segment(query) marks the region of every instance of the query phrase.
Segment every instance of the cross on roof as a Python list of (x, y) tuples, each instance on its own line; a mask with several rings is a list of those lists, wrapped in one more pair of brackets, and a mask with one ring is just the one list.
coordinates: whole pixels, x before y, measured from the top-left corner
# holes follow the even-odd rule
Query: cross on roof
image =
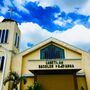
[(8, 10), (10, 13), (10, 18), (11, 20), (12, 16), (14, 10), (11, 8)]

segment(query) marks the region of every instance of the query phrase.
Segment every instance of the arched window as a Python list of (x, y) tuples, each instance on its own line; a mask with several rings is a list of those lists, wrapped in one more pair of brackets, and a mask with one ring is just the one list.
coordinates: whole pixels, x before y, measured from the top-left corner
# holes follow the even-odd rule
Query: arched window
[(40, 58), (43, 59), (61, 59), (65, 58), (64, 49), (57, 47), (53, 45), (50, 45), (40, 50)]

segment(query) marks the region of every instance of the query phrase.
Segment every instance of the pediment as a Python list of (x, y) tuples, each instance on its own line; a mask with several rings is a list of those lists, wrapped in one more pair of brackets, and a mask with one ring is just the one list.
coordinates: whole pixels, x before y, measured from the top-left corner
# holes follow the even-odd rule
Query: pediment
[(86, 52), (82, 50), (73, 46), (69, 44), (59, 40), (55, 38), (52, 38), (52, 37), (48, 39), (42, 42), (41, 42), (38, 44), (29, 49), (22, 52), (21, 53), (22, 57), (23, 56), (38, 49), (43, 48), (51, 44), (54, 44), (63, 48), (66, 48), (67, 49), (75, 52), (81, 54), (84, 52)]

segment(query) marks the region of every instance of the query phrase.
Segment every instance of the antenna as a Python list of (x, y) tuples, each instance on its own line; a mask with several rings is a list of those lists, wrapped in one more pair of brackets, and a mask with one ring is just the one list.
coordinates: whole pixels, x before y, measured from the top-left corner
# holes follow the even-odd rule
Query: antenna
[(14, 11), (11, 7), (8, 11), (10, 12), (10, 20), (12, 18), (13, 12)]

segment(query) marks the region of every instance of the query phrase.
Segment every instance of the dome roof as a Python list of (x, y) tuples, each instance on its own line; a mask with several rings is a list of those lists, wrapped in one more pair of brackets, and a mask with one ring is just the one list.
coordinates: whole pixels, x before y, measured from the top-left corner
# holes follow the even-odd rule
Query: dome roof
[(1, 22), (15, 22), (18, 23), (14, 20), (10, 19), (5, 19)]

